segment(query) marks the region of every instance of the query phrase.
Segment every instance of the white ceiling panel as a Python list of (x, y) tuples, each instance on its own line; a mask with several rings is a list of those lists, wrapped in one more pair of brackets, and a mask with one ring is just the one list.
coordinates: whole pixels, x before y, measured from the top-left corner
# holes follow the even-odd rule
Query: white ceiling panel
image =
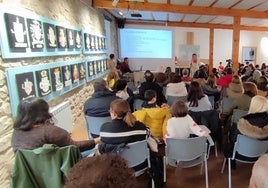
[(210, 23), (217, 24), (233, 24), (233, 18), (228, 16), (217, 16), (217, 17), (210, 22)]
[(237, 9), (242, 9), (246, 10), (257, 5), (257, 4), (265, 2), (267, 0), (243, 0), (242, 2), (237, 4), (237, 5), (232, 8)]
[(166, 4), (167, 2), (167, 0), (148, 0), (149, 3), (161, 3)]
[(184, 17), (183, 22), (193, 22), (198, 18), (201, 16), (199, 15), (192, 14), (188, 14)]
[(152, 14), (155, 20), (158, 21), (166, 21), (167, 19), (167, 13), (163, 12), (152, 12)]
[(268, 9), (268, 1), (265, 2), (256, 7), (250, 10), (261, 11), (267, 11)]
[(176, 22), (181, 21), (181, 20), (183, 16), (183, 14), (169, 13), (169, 20), (167, 21), (172, 21)]
[(190, 1), (191, 0), (171, 0), (171, 4), (182, 5), (189, 5)]
[(201, 16), (197, 21), (197, 23), (210, 23), (208, 22), (216, 17), (217, 16), (211, 16), (203, 15), (205, 16)]
[(211, 5), (214, 1), (215, 0), (195, 0), (192, 5), (193, 6), (202, 6), (207, 7)]
[(229, 8), (230, 7), (239, 1), (241, 0), (220, 0), (216, 2), (213, 6), (213, 7), (220, 8)]

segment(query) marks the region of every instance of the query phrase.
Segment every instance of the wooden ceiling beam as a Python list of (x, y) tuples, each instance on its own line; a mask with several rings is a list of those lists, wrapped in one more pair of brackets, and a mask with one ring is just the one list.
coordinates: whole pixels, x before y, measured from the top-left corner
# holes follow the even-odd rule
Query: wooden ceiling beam
[(113, 6), (111, 0), (93, 0), (92, 5), (95, 8), (116, 9), (135, 10), (148, 11), (169, 12), (177, 13), (192, 14), (213, 15), (221, 15), (228, 16), (254, 18), (258, 18), (267, 19), (268, 17), (268, 12), (264, 12), (249, 10), (244, 10), (220, 8), (207, 7), (193, 6), (178, 5), (172, 4), (153, 3), (143, 2), (120, 2), (118, 3), (116, 8)]

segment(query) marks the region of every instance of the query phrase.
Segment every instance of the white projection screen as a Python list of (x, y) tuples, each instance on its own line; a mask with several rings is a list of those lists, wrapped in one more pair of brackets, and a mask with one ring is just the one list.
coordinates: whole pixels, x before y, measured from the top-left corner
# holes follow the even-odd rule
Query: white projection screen
[(120, 54), (121, 58), (128, 57), (129, 59), (131, 69), (138, 70), (143, 65), (143, 70), (147, 69), (152, 70), (157, 70), (157, 67), (161, 66), (171, 66), (166, 64), (172, 63), (173, 51), (173, 31), (166, 29), (156, 29), (128, 28), (124, 28), (119, 30), (119, 34)]

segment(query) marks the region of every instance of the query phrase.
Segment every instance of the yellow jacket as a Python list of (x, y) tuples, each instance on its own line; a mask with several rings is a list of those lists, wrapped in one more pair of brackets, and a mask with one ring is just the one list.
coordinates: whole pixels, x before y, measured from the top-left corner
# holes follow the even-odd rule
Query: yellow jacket
[(164, 108), (156, 107), (154, 108), (143, 108), (140, 110), (136, 111), (133, 113), (137, 120), (145, 124), (146, 126), (150, 128), (150, 130), (153, 135), (154, 136), (161, 140), (163, 139), (163, 135), (167, 134), (166, 133), (167, 120), (172, 117), (168, 108)]

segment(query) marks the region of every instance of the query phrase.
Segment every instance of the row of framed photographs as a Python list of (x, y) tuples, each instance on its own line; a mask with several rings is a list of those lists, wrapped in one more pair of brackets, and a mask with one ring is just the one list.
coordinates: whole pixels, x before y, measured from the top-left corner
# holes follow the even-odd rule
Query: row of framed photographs
[(10, 58), (33, 57), (55, 55), (65, 55), (85, 53), (106, 53), (107, 49), (107, 41), (105, 36), (97, 35), (86, 32), (78, 28), (71, 26), (67, 26), (52, 20), (48, 19), (38, 16), (27, 16), (12, 13), (8, 12), (4, 12), (0, 20), (0, 24), (6, 26), (3, 28), (1, 28), (2, 38), (1, 48), (3, 52), (3, 58)]
[(16, 108), (20, 100), (24, 100), (35, 96), (45, 98), (46, 100), (50, 100), (72, 90), (77, 87), (98, 77), (101, 76), (107, 72), (107, 58), (103, 59), (92, 59), (76, 61), (71, 61), (62, 63), (58, 62), (50, 64), (44, 65), (36, 65), (17, 68), (11, 68), (6, 70), (8, 82), (8, 86), (11, 96), (11, 102), (12, 110), (13, 114), (17, 112), (13, 111), (13, 107)]

